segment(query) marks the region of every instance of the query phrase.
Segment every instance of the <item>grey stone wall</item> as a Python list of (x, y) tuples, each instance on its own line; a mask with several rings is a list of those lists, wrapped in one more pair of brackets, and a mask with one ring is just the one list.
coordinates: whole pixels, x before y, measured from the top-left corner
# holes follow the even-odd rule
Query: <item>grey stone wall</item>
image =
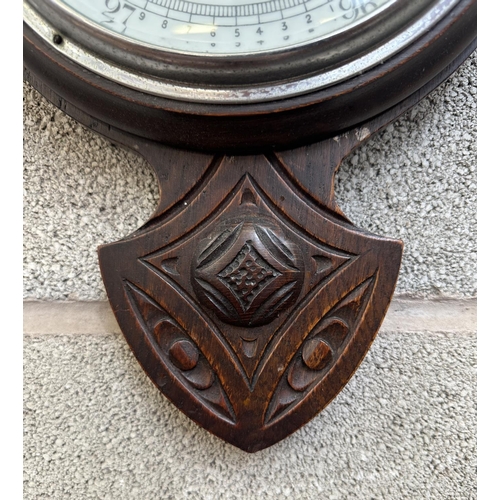
[[(339, 204), (356, 225), (375, 233), (404, 239), (405, 251), (396, 294), (429, 297), (456, 297), (475, 296), (476, 289), (476, 59), (473, 55), (451, 79), (404, 116), (350, 155), (340, 168), (336, 185)], [(108, 141), (85, 129), (51, 105), (26, 85), (24, 95), (25, 181), (25, 297), (30, 299), (77, 300), (106, 299), (98, 268), (96, 249), (99, 244), (115, 241), (134, 231), (151, 215), (159, 197), (154, 177), (144, 160), (129, 152), (110, 145)]]
[[(456, 299), (476, 297), (476, 58), (474, 54), (447, 83), (392, 125), (349, 156), (340, 169), (336, 186), (340, 206), (355, 224), (376, 233), (405, 240), (405, 252), (396, 296), (421, 300), (443, 316), (433, 329), (428, 321), (411, 327), (404, 321), (389, 322), (376, 339), (369, 354), (345, 389), (321, 414), (289, 438), (264, 451), (249, 456), (202, 430), (162, 397), (142, 371), (119, 333), (102, 319), (100, 305), (94, 317), (60, 314), (60, 301), (93, 301), (106, 299), (98, 269), (96, 249), (99, 244), (114, 241), (136, 230), (151, 214), (159, 197), (154, 177), (143, 160), (88, 131), (46, 102), (26, 84), (24, 90), (24, 299), (43, 301), (54, 310), (56, 329), (49, 329), (44, 315), (31, 316), (33, 327), (25, 335), (24, 395), (25, 405), (25, 499), (62, 499), (273, 499), (422, 500), (475, 499), (476, 350), (474, 325), (445, 320), (458, 317), (465, 305)], [(407, 314), (418, 320), (422, 315), (409, 300)]]
[(25, 417), (25, 499), (99, 499), (114, 500), (199, 499), (272, 500), (289, 498), (299, 500), (336, 499), (342, 500), (475, 499), (475, 343), (473, 335), (423, 332), (401, 335), (394, 332), (382, 332), (378, 337), (367, 357), (342, 393), (315, 419), (291, 436), (272, 447), (255, 454), (247, 454), (202, 430), (166, 400), (143, 373), (120, 334), (28, 336), (26, 340), (25, 382), (27, 387)]

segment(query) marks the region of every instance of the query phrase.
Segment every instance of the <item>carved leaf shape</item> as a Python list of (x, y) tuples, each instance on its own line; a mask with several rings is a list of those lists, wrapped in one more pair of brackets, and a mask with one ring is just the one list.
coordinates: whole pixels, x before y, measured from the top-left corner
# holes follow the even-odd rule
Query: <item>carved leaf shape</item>
[(297, 270), (294, 261), (294, 257), (291, 251), (270, 229), (255, 225), (254, 228), (257, 235), (266, 248), (278, 262), (293, 270)]
[(265, 322), (270, 318), (276, 314), (276, 312), (285, 307), (286, 307), (287, 303), (296, 293), (295, 286), (297, 282), (293, 281), (286, 284), (275, 292), (260, 306), (254, 314), (250, 323), (253, 326), (260, 324), (261, 322)]
[[(183, 387), (187, 390), (202, 404), (207, 405), (222, 418), (233, 423), (235, 422), (235, 414), (219, 380), (208, 361), (202, 354), (192, 339), (168, 313), (148, 294), (132, 283), (127, 281), (126, 288), (129, 299), (134, 308), (138, 317), (142, 319), (151, 343), (156, 345), (156, 351), (166, 353), (162, 357), (166, 369), (178, 379), (183, 378), (192, 388)], [(164, 376), (162, 382), (157, 384), (162, 388), (168, 385)], [(155, 318), (161, 318), (155, 323)]]
[[(272, 398), (266, 414), (266, 424), (272, 424), (276, 419), (281, 418), (304, 400), (311, 391), (335, 365), (340, 354), (340, 347), (347, 338), (354, 333), (354, 326), (365, 308), (372, 288), (370, 285), (374, 279), (370, 277), (348, 293), (330, 308), (305, 339), (289, 365)], [(296, 396), (291, 403), (291, 391), (295, 391)]]
[(206, 266), (226, 253), (236, 241), (243, 226), (243, 222), (232, 229), (228, 229), (222, 232), (211, 245), (200, 254), (199, 259), (200, 261), (197, 267), (201, 268)]
[(239, 320), (239, 316), (238, 312), (232, 304), (217, 289), (207, 282), (199, 278), (196, 278), (196, 282), (201, 286), (202, 290), (200, 292), (204, 293), (205, 297), (215, 306), (219, 314), (223, 320), (235, 321)]

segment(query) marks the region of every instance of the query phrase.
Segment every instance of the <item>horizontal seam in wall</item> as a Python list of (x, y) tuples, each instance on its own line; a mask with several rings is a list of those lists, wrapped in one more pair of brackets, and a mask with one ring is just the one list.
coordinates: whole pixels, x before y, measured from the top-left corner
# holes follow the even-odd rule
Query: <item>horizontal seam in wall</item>
[[(477, 299), (463, 299), (430, 300), (412, 299), (394, 299), (391, 305), (381, 328), (381, 332), (402, 334), (416, 332), (470, 334), (476, 332), (477, 312)], [(27, 335), (88, 334), (119, 334), (120, 330), (108, 302), (101, 301), (97, 302), (59, 302), (25, 301), (23, 311), (23, 332)]]

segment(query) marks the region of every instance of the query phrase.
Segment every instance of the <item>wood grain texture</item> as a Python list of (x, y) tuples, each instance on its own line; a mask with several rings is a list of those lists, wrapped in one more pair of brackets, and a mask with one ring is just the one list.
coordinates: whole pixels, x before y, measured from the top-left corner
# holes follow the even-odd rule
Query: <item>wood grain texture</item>
[[(62, 101), (66, 101), (95, 119), (139, 137), (183, 149), (234, 154), (258, 153), (263, 150), (285, 150), (332, 137), (374, 118), (413, 95), (442, 73), (448, 66), (470, 54), (475, 46), (476, 20), (476, 0), (461, 0), (454, 9), (428, 32), (389, 60), (353, 78), (311, 93), (265, 103), (231, 104), (211, 104), (177, 101), (147, 94), (124, 87), (90, 72), (65, 58), (54, 47), (45, 43), (25, 25), (24, 32), (24, 61), (28, 71), (24, 77), (33, 83), (41, 82), (57, 94)], [(440, 75), (441, 81), (454, 70), (449, 68), (448, 75)]]
[(370, 234), (351, 224), (335, 201), (334, 176), (344, 156), (415, 104), (451, 74), (475, 47), (476, 1), (464, 0), (429, 32), (387, 62), (348, 81), (308, 94), (280, 101), (245, 105), (220, 105), (180, 102), (136, 92), (97, 76), (70, 62), (25, 26), (25, 78), (49, 100), (88, 127), (142, 155), (155, 170), (160, 186), (160, 202), (151, 220), (127, 238), (98, 248), (101, 272), (115, 316), (135, 356), (154, 383), (183, 412), (206, 429), (243, 450), (255, 453), (290, 435), (321, 411), (344, 387), (367, 352), (380, 327), (394, 291), (402, 255), (403, 242)]
[[(187, 415), (214, 434), (250, 453), (268, 447), (298, 429), (326, 406), (344, 386), (365, 355), (383, 319), (395, 287), (402, 254), (402, 243), (358, 230), (333, 211), (321, 206), (294, 182), (293, 173), (304, 164), (285, 165), (276, 154), (248, 156), (212, 156), (201, 179), (193, 171), (193, 189), (188, 190), (177, 205), (162, 213), (128, 239), (100, 247), (99, 254), (102, 275), (116, 318), (139, 362), (162, 392)], [(317, 149), (315, 172), (321, 172), (325, 152), (337, 143), (332, 139)], [(164, 167), (161, 153), (156, 162), (149, 156), (157, 171)]]

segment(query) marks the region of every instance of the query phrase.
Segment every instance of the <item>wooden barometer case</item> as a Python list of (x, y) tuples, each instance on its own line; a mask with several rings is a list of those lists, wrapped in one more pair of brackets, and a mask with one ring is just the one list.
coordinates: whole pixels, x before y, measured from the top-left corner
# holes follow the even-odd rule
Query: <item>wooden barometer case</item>
[(147, 223), (127, 238), (98, 248), (101, 273), (115, 316), (136, 358), (160, 391), (190, 418), (215, 435), (248, 452), (262, 450), (291, 434), (319, 413), (340, 392), (365, 356), (382, 322), (395, 288), (403, 250), (403, 242), (371, 234), (354, 226), (335, 203), (334, 176), (343, 158), (445, 80), (475, 48), (476, 2), (472, 0), (274, 0), (253, 3), (222, 0), (30, 0), (24, 2), (24, 78), (51, 102), (91, 129), (145, 157), (156, 173), (161, 194), (157, 209)]

